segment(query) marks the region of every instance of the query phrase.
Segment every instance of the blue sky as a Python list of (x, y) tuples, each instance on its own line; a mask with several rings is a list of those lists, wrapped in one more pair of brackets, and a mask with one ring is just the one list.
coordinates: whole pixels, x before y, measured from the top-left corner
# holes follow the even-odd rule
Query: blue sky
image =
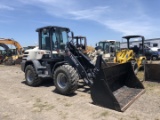
[(86, 36), (88, 41), (88, 45), (94, 46), (97, 41), (110, 39), (115, 40), (120, 40), (123, 35), (135, 34), (139, 34), (144, 35), (147, 39), (152, 38), (159, 38), (160, 36), (159, 32), (160, 24), (160, 1), (158, 0), (11, 0), (0, 0), (0, 28), (1, 26), (0, 33), (0, 38), (12, 38), (19, 42), (23, 46), (33, 45), (37, 44), (38, 40), (38, 36), (35, 30), (36, 28), (49, 25), (53, 25), (69, 27), (73, 31), (75, 35), (81, 35)]

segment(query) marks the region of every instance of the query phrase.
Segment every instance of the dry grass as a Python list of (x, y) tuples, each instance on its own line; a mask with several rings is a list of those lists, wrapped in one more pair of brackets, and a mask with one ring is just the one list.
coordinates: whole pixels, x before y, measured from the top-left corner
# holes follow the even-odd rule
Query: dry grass
[(40, 98), (37, 98), (35, 103), (33, 105), (33, 110), (34, 108), (33, 112), (42, 112), (44, 110), (48, 111), (53, 109), (56, 107), (50, 104), (47, 103), (49, 102), (42, 102)]
[(69, 107), (73, 104), (67, 103), (63, 106), (68, 107)]
[[(135, 101), (126, 111), (122, 113), (95, 105), (91, 104), (92, 102), (90, 94), (83, 90), (77, 90), (75, 95), (70, 97), (63, 96), (55, 93), (52, 91), (56, 88), (51, 84), (50, 86), (43, 84), (38, 87), (31, 87), (24, 84), (24, 74), (19, 67), (15, 66), (6, 67), (4, 66), (0, 66), (2, 68), (0, 72), (1, 76), (0, 77), (1, 82), (0, 87), (0, 95), (1, 93), (0, 100), (0, 120), (34, 120), (38, 119), (49, 120), (88, 120), (118, 120), (160, 120), (160, 101), (159, 103), (160, 97), (160, 84), (156, 83), (148, 82), (143, 82), (146, 92)], [(139, 71), (142, 73), (138, 73), (139, 77), (143, 79), (143, 72)]]
[(109, 114), (106, 110), (105, 112), (103, 112), (99, 115), (105, 117)]

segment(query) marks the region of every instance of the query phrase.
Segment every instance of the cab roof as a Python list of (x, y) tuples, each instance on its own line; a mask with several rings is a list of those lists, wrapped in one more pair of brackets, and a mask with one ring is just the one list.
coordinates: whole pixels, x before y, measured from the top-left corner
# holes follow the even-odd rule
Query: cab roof
[(87, 38), (84, 36), (75, 36), (72, 38)]
[(70, 31), (70, 29), (66, 27), (54, 26), (45, 26), (43, 27), (37, 28), (36, 31), (37, 32), (41, 31), (43, 29), (51, 29), (51, 28), (55, 29), (59, 28), (57, 29), (67, 29), (65, 30)]
[(98, 42), (118, 42), (120, 41), (112, 40), (103, 40), (101, 41)]
[(121, 37), (123, 38), (130, 39), (131, 38), (135, 38), (139, 37), (144, 38), (144, 36), (140, 35), (129, 35)]

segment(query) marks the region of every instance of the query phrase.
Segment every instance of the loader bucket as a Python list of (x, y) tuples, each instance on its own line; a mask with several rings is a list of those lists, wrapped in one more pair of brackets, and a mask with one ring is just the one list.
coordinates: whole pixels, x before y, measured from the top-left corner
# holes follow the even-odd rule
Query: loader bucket
[(160, 64), (145, 64), (145, 65), (144, 69), (145, 67), (144, 72), (144, 77), (145, 81), (159, 82), (160, 82)]
[(130, 62), (127, 63), (125, 63), (112, 66), (109, 67), (104, 64), (101, 65), (101, 68), (98, 73), (97, 71), (96, 78), (92, 86), (91, 87), (91, 97), (93, 101), (93, 104), (99, 105), (103, 107), (109, 108), (114, 110), (122, 112), (126, 110), (139, 96), (145, 92), (143, 84), (141, 83), (134, 73), (132, 66)]
[(117, 63), (112, 62), (108, 62), (106, 63), (108, 67), (114, 66), (119, 64)]

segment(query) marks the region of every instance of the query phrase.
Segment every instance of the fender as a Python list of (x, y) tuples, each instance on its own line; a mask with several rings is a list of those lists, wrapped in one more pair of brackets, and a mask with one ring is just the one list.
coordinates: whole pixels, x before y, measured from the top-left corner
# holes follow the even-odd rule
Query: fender
[(24, 73), (25, 71), (25, 69), (27, 65), (33, 65), (36, 71), (37, 74), (38, 72), (38, 68), (44, 68), (40, 63), (38, 60), (29, 60), (31, 61), (22, 60), (21, 65), (21, 69)]
[(61, 61), (63, 62), (58, 62), (53, 66), (52, 71), (52, 75), (54, 73), (55, 69), (59, 66), (64, 64), (68, 64), (68, 62), (66, 61)]

